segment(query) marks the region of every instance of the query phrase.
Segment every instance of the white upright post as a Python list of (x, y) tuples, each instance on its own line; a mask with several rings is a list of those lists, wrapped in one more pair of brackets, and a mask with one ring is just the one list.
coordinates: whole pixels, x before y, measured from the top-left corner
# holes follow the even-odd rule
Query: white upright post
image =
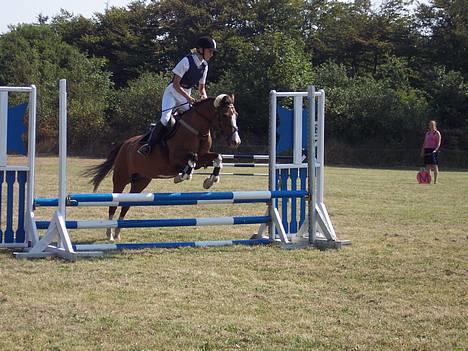
[(315, 139), (316, 126), (315, 91), (315, 86), (309, 86), (307, 91), (308, 95), (308, 172), (308, 189), (309, 193), (308, 214), (308, 220), (309, 244), (314, 245), (316, 240), (316, 204), (317, 200), (316, 181), (316, 167), (315, 165), (316, 159), (315, 155), (316, 151), (316, 137)]
[(65, 79), (61, 79), (59, 85), (60, 89), (59, 110), (59, 181), (59, 185), (58, 208), (60, 212), (64, 219), (66, 219), (66, 204), (65, 199), (67, 195), (67, 88)]
[(31, 246), (33, 246), (39, 241), (39, 237), (35, 223), (34, 214), (34, 208), (33, 208), (35, 193), (35, 172), (36, 150), (36, 125), (37, 91), (35, 85), (31, 85), (31, 91), (29, 97), (28, 109), (29, 113), (28, 122), (28, 149), (27, 154), (29, 171), (28, 172), (26, 202), (26, 209), (25, 224), (27, 239)]
[(0, 91), (0, 167), (7, 167), (7, 142), (8, 120), (8, 91)]
[[(272, 191), (276, 190), (276, 135), (277, 107), (277, 102), (276, 91), (272, 90), (269, 97), (270, 98), (269, 125), (270, 125), (269, 132), (269, 190)], [(274, 240), (275, 234), (274, 226), (271, 223), (269, 227), (269, 232), (270, 240)], [(271, 217), (275, 208), (273, 201), (272, 199), (268, 206), (268, 211)]]
[(303, 97), (299, 95), (294, 97), (294, 107), (293, 114), (294, 121), (293, 119), (294, 124), (293, 135), (293, 164), (298, 165), (303, 162), (302, 157), (302, 132), (303, 128), (302, 124), (303, 108)]
[[(67, 192), (67, 88), (65, 79), (61, 79), (59, 82), (59, 95), (60, 93), (59, 102), (59, 176), (58, 205), (58, 211), (65, 222), (66, 219), (66, 206), (65, 199)], [(58, 247), (63, 247), (63, 243), (59, 240)]]
[(317, 200), (319, 203), (323, 203), (324, 187), (324, 138), (325, 140), (324, 132), (324, 128), (325, 120), (324, 122), (325, 110), (325, 92), (322, 88), (320, 91), (319, 89), (318, 104), (318, 128), (317, 135), (318, 133), (317, 157), (319, 166), (318, 185), (318, 189)]
[(29, 170), (27, 185), (27, 200), (26, 209), (27, 213), (31, 213), (33, 211), (34, 193), (35, 172), (36, 142), (36, 110), (37, 104), (36, 100), (37, 96), (37, 91), (35, 85), (31, 85), (31, 92), (29, 98), (28, 108), (29, 112), (28, 124), (28, 155), (27, 153)]

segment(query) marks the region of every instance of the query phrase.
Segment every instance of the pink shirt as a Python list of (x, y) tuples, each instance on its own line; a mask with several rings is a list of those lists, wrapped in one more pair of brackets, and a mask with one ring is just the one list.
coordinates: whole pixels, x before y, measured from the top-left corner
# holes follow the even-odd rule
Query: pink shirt
[(428, 131), (427, 133), (426, 131), (423, 147), (424, 148), (436, 149), (438, 147), (439, 141), (439, 133), (438, 135), (437, 131), (431, 132), (433, 131)]

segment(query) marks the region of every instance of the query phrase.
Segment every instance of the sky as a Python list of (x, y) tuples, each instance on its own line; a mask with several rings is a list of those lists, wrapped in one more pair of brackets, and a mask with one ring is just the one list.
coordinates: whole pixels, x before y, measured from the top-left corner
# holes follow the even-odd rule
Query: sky
[(104, 13), (106, 6), (113, 7), (111, 6), (121, 7), (130, 4), (132, 0), (44, 0), (0, 0), (0, 34), (4, 33), (8, 31), (8, 25), (22, 23), (32, 23), (37, 22), (37, 16), (40, 14), (51, 17), (59, 13), (60, 9), (64, 9), (76, 15), (80, 14), (88, 18), (92, 17), (95, 12)]

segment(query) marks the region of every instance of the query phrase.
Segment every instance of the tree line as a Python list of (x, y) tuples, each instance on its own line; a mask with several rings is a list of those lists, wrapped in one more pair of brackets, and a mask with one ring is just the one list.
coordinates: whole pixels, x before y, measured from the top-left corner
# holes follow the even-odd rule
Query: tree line
[[(142, 132), (159, 117), (162, 92), (171, 78), (171, 69), (185, 55), (200, 35), (211, 35), (219, 44), (219, 51), (210, 64), (207, 90), (210, 95), (228, 92), (235, 93), (241, 131), (246, 147), (258, 148), (267, 144), (268, 94), (271, 89), (282, 91), (304, 90), (310, 83), (326, 90), (326, 139), (330, 147), (329, 160), (339, 162), (344, 151), (358, 150), (356, 156), (346, 156), (348, 163), (382, 163), (382, 156), (394, 152), (395, 162), (403, 162), (405, 150), (419, 148), (428, 119), (436, 119), (444, 136), (444, 148), (451, 151), (453, 165), (468, 166), (465, 155), (468, 148), (468, 86), (467, 82), (468, 14), (465, 0), (433, 0), (422, 5), (405, 0), (386, 0), (376, 9), (369, 0), (356, 0), (351, 3), (332, 0), (212, 0), (201, 2), (194, 0), (141, 0), (124, 7), (113, 7), (90, 18), (74, 15), (64, 10), (51, 18), (39, 16), (36, 23), (12, 25), (8, 32), (0, 36), (0, 85), (36, 84), (39, 89), (39, 127), (40, 151), (56, 150), (57, 122), (57, 80), (65, 77), (69, 83), (69, 136), (71, 153), (100, 156), (110, 143)], [(374, 159), (361, 150), (381, 150)]]

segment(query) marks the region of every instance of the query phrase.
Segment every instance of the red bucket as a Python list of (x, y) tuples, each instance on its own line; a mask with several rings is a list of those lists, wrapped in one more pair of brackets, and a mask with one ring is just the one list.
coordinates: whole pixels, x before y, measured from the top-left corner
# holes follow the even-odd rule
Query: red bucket
[(430, 184), (431, 182), (431, 176), (429, 172), (425, 169), (422, 169), (418, 172), (416, 177), (419, 184)]

